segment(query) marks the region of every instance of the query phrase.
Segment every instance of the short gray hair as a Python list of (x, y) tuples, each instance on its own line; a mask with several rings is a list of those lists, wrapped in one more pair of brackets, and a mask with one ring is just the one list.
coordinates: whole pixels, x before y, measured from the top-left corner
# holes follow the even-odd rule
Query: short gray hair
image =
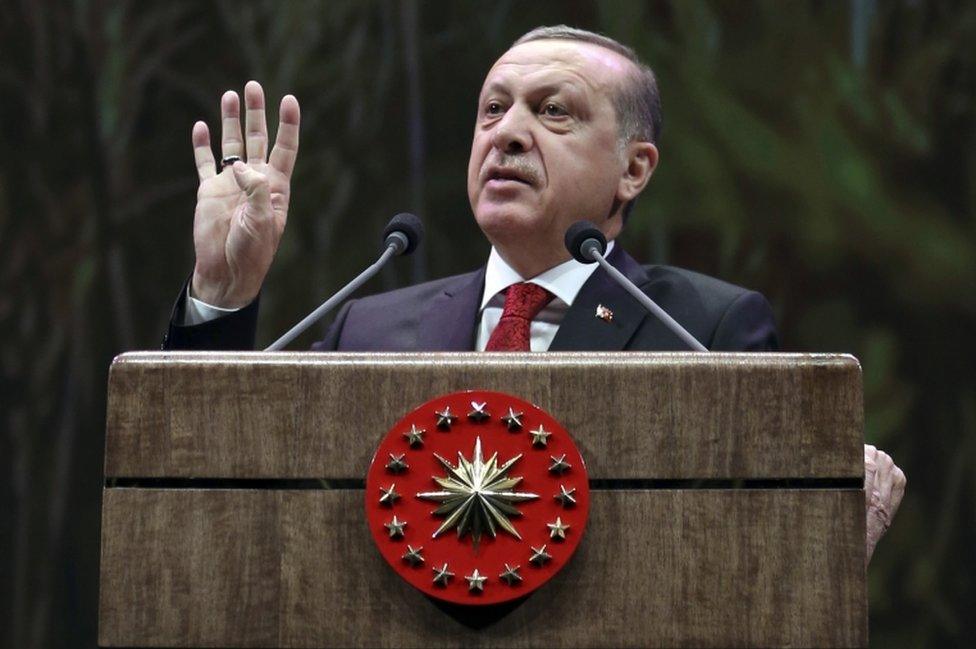
[(584, 42), (594, 44), (622, 55), (634, 64), (635, 70), (628, 82), (624, 83), (612, 99), (617, 117), (619, 134), (622, 142), (641, 141), (656, 143), (660, 135), (663, 121), (660, 97), (655, 75), (651, 68), (642, 62), (633, 49), (609, 37), (593, 32), (564, 25), (538, 27), (528, 32), (515, 41), (512, 47), (533, 41), (544, 40), (567, 40)]

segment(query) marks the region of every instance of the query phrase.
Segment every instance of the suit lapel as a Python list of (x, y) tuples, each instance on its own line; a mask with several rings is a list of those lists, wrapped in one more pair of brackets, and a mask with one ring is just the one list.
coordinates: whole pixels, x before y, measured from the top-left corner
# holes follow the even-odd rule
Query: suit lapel
[[(549, 351), (618, 351), (623, 350), (647, 315), (643, 307), (620, 287), (602, 268), (598, 268), (583, 285), (573, 304), (567, 312), (550, 347)], [(418, 349), (428, 351), (471, 351), (475, 348), (476, 328), (484, 288), (485, 270), (483, 266), (478, 271), (459, 277), (457, 281), (432, 300), (422, 315), (419, 325)], [(650, 281), (647, 273), (618, 243), (608, 258), (609, 262), (639, 287)], [(613, 311), (613, 320), (608, 322), (595, 316), (598, 305), (602, 305)]]
[(457, 281), (432, 300), (422, 316), (419, 324), (418, 349), (426, 351), (473, 351), (475, 346), (476, 326), (484, 287), (485, 267), (476, 271), (459, 277)]
[[(623, 350), (647, 315), (646, 310), (608, 275), (601, 267), (596, 270), (584, 284), (564, 318), (550, 347), (549, 351), (618, 351)], [(618, 243), (607, 259), (609, 263), (640, 287), (648, 281), (647, 273), (635, 260), (628, 255)], [(599, 305), (609, 308), (614, 315), (610, 321), (597, 317), (596, 312)]]

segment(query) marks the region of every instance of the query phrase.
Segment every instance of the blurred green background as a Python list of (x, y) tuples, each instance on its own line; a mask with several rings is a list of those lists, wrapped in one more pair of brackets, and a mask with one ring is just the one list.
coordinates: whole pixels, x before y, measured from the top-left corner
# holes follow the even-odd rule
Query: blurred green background
[(908, 497), (869, 569), (872, 644), (886, 647), (963, 646), (976, 635), (976, 479), (976, 355), (966, 351), (976, 327), (976, 119), (976, 3), (958, 1), (669, 1), (449, 2), (334, 0), (323, 2), (120, 2), (25, 0), (0, 5), (0, 412), (3, 434), (0, 443), (0, 645), (12, 647), (89, 647), (96, 638), (99, 516), (107, 368), (114, 354), (158, 347), (178, 288), (192, 267), (191, 229), (196, 179), (189, 137), (194, 119), (219, 124), (219, 95), (253, 77), (265, 83), (274, 125), (278, 98), (290, 91), (302, 101), (302, 140), (288, 228), (265, 289), (259, 340), (267, 343), (347, 280), (376, 253), (380, 227), (395, 211), (414, 210), (428, 223), (428, 243), (414, 259), (395, 262), (370, 288), (377, 291), (475, 268), (488, 250), (470, 215), (464, 180), (477, 96), (484, 73), (512, 40), (535, 25), (564, 23), (604, 32), (633, 46), (659, 74), (665, 117), (660, 167), (622, 238), (630, 252), (644, 261), (687, 266), (764, 292), (775, 307), (786, 351), (853, 352), (864, 366), (867, 440), (888, 450), (908, 474)]

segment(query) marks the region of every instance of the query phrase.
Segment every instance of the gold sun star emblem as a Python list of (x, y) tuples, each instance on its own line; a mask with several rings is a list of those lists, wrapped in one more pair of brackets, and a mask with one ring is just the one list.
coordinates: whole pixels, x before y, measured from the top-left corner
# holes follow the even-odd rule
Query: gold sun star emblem
[(443, 503), (432, 513), (447, 517), (431, 537), (435, 538), (446, 531), (456, 527), (458, 539), (470, 532), (476, 549), (484, 532), (494, 537), (499, 527), (521, 541), (521, 537), (509, 518), (521, 515), (515, 504), (539, 498), (538, 494), (512, 491), (521, 481), (522, 477), (508, 477), (508, 471), (522, 456), (518, 455), (499, 465), (496, 452), (487, 461), (483, 460), (480, 436), (475, 442), (472, 459), (468, 461), (459, 451), (457, 467), (435, 453), (435, 455), (447, 471), (447, 476), (432, 478), (444, 490), (418, 493), (417, 498)]

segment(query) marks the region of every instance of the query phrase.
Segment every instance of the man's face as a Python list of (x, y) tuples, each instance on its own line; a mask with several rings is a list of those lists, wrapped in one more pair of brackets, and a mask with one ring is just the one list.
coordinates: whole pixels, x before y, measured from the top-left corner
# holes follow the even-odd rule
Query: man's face
[(618, 149), (619, 135), (612, 97), (630, 70), (631, 63), (612, 51), (587, 43), (559, 40), (540, 40), (519, 45), (506, 52), (489, 71), (481, 92), (468, 171), (468, 194), (477, 222), (490, 241), (505, 255), (505, 249), (534, 247), (542, 255), (568, 257), (562, 245), (564, 231), (577, 220), (589, 218), (612, 235), (620, 228), (619, 216), (612, 225), (605, 221), (615, 206), (620, 178), (627, 164)]

